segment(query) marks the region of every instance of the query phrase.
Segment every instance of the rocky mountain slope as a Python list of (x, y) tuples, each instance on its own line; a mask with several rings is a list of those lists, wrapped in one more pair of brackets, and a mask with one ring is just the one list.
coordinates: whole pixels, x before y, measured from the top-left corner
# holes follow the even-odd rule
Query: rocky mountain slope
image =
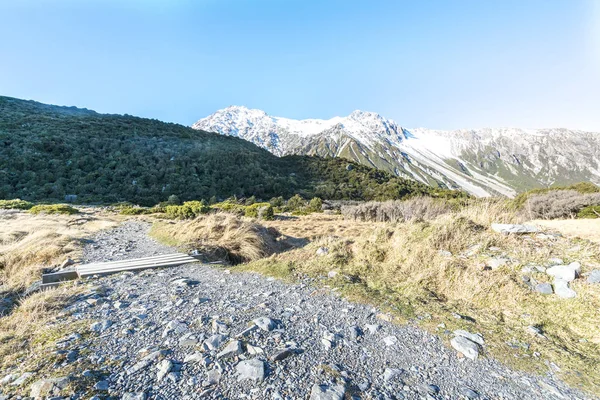
[(498, 194), (512, 197), (518, 192), (538, 187), (569, 184), (582, 181), (600, 182), (600, 134), (566, 129), (546, 129), (532, 130), (513, 128), (444, 131), (425, 129), (406, 129), (376, 113), (355, 111), (346, 117), (337, 117), (327, 120), (312, 119), (298, 120), (270, 116), (263, 111), (232, 105), (194, 123), (193, 128), (247, 139), (279, 156), (298, 154), (343, 157), (430, 185), (451, 188), (460, 188), (480, 197)]

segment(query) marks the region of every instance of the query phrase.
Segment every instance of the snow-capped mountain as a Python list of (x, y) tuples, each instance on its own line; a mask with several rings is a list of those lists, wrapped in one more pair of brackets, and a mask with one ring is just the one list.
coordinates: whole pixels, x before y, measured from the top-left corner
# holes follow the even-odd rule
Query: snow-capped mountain
[(588, 181), (600, 184), (600, 134), (569, 129), (545, 129), (533, 130), (509, 128), (443, 131), (420, 128), (414, 129), (403, 128), (393, 121), (373, 112), (354, 111), (346, 117), (337, 117), (327, 120), (314, 119), (298, 120), (270, 116), (263, 111), (233, 105), (198, 121), (191, 127), (239, 137), (252, 142), (279, 156), (301, 154), (343, 157), (432, 185), (453, 188), (461, 188), (477, 196), (486, 196), (499, 194), (512, 197), (519, 191), (556, 184), (565, 184)]

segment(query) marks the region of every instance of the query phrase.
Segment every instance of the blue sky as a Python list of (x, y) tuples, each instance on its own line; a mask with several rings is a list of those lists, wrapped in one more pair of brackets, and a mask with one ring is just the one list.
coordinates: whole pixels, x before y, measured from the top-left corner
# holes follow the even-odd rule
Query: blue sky
[(493, 126), (566, 127), (600, 131), (600, 0), (430, 0), (396, 1), (222, 0), (169, 1), (147, 0), (62, 1), (0, 0), (0, 94), (56, 104), (86, 107), (100, 112), (125, 113), (188, 124), (217, 110), (232, 104), (263, 109), (271, 115), (295, 118), (328, 118), (358, 109), (377, 112), (405, 126), (447, 129)]

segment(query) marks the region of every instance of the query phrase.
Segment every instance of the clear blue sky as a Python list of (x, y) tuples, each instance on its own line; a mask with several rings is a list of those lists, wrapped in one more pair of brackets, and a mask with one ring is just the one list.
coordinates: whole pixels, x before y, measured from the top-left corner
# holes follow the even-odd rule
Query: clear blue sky
[(125, 113), (188, 124), (230, 104), (263, 109), (271, 115), (295, 118), (328, 118), (358, 109), (379, 112), (404, 126), (446, 129), (492, 126), (565, 127), (600, 131), (600, 0), (415, 0), (411, 1), (345, 0), (196, 0), (192, 1), (124, 0), (0, 0), (0, 94), (56, 104), (86, 107), (100, 112)]

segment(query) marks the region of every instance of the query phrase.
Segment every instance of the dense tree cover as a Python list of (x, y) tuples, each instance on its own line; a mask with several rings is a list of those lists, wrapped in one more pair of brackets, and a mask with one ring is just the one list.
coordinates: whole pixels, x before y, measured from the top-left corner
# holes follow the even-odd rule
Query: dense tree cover
[(66, 195), (77, 195), (77, 203), (109, 203), (125, 201), (143, 205), (153, 205), (175, 196), (182, 201), (253, 196), (264, 199), (280, 196), (288, 198), (297, 193), (307, 198), (371, 200), (396, 199), (418, 194), (458, 195), (453, 193), (436, 190), (422, 184), (393, 176), (387, 173), (336, 158), (326, 159), (305, 156), (277, 157), (244, 140), (196, 130), (180, 125), (125, 115), (98, 114), (90, 110), (46, 105), (7, 97), (0, 97), (0, 199), (19, 198), (31, 201), (64, 201)]

